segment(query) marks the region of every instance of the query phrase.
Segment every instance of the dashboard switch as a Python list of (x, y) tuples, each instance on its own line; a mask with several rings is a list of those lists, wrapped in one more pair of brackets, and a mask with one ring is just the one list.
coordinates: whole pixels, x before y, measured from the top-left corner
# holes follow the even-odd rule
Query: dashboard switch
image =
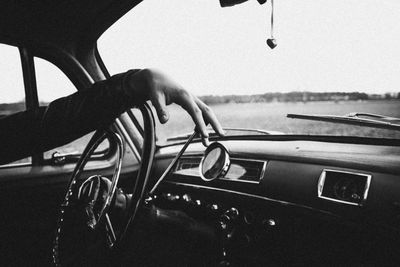
[(218, 205), (214, 203), (215, 204), (211, 204), (207, 205), (207, 214), (211, 215), (213, 217), (218, 215), (219, 213), (219, 207)]
[(169, 193), (168, 193), (163, 197), (167, 198), (165, 199), (172, 202), (179, 200), (180, 198), (180, 196), (178, 195), (173, 194)]
[(218, 205), (216, 204), (212, 204), (211, 206), (210, 204), (210, 209), (213, 211), (218, 211), (219, 209)]
[(182, 200), (187, 203), (190, 203), (192, 200), (190, 196), (191, 195), (185, 194), (182, 196)]
[(226, 231), (227, 231), (231, 223), (230, 218), (226, 215), (222, 215), (219, 222), (219, 227), (220, 225), (221, 230)]
[(265, 230), (267, 230), (267, 231), (272, 229), (276, 227), (277, 225), (277, 221), (275, 219), (271, 218), (269, 219), (267, 219), (263, 220), (262, 224), (263, 224)]
[(233, 207), (229, 209), (225, 212), (225, 216), (226, 214), (232, 221), (238, 218), (239, 216), (239, 211), (235, 208)]
[(225, 213), (221, 215), (219, 222), (219, 227), (220, 225), (221, 230), (228, 232), (232, 230), (233, 226), (234, 226), (233, 223), (239, 216), (239, 211), (235, 208), (233, 207), (225, 211)]

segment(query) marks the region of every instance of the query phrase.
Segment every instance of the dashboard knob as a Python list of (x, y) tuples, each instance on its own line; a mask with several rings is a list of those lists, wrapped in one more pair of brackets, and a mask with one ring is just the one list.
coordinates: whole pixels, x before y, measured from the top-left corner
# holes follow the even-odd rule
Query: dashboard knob
[(184, 194), (181, 198), (181, 199), (184, 204), (185, 205), (187, 206), (193, 203), (192, 197), (190, 195), (186, 194)]
[(202, 201), (197, 199), (197, 200), (194, 201), (194, 202), (197, 207), (201, 207), (202, 205)]
[(153, 196), (148, 196), (144, 201), (145, 205), (149, 205), (150, 204), (154, 201), (155, 197)]
[(270, 230), (276, 227), (277, 225), (277, 221), (275, 219), (271, 218), (269, 219), (267, 219), (263, 220), (262, 224), (263, 224), (265, 230)]
[(219, 209), (218, 205), (216, 204), (211, 204), (210, 206), (210, 210), (214, 211), (218, 211)]
[(232, 207), (226, 211), (225, 214), (226, 215), (232, 220), (234, 220), (238, 218), (239, 216), (239, 212), (236, 208)]
[(185, 194), (182, 196), (182, 200), (187, 203), (190, 203), (192, 200), (190, 196), (191, 195)]
[(222, 215), (221, 216), (219, 221), (219, 225), (222, 231), (230, 231), (233, 227), (233, 223), (239, 216), (239, 211), (235, 208), (233, 207), (229, 209), (225, 211), (226, 212)]
[(211, 214), (218, 214), (219, 210), (219, 206), (217, 204), (213, 203), (209, 204), (207, 204), (206, 207), (208, 213)]
[(220, 218), (219, 225), (221, 229), (221, 230), (225, 231), (229, 230), (231, 223), (231, 218), (224, 214)]
[(164, 195), (165, 199), (172, 202), (177, 201), (180, 199), (180, 196), (175, 194), (167, 193), (168, 194)]
[(214, 203), (215, 204), (208, 204), (207, 207), (207, 215), (210, 215), (213, 219), (214, 217), (219, 215), (219, 207), (218, 205)]

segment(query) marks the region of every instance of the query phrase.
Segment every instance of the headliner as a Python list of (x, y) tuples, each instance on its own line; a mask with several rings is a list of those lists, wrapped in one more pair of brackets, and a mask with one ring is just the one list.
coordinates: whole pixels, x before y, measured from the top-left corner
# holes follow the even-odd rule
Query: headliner
[(78, 47), (93, 47), (98, 39), (110, 26), (142, 0), (0, 0), (0, 43), (4, 43), (18, 46), (51, 47), (74, 53)]

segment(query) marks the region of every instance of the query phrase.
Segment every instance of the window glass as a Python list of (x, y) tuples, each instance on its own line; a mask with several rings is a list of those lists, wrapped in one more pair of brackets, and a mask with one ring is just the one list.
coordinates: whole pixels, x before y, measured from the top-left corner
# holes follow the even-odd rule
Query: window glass
[(25, 95), (23, 77), (20, 58), (18, 49), (15, 47), (0, 44), (0, 80), (1, 84), (0, 91), (0, 116), (8, 115), (12, 114), (16, 112), (25, 110)]
[[(399, 0), (389, 0), (378, 6), (374, 0), (358, 1), (333, 0), (319, 1), (275, 1), (275, 12), (274, 36), (278, 42), (278, 46), (272, 50), (265, 43), (271, 31), (267, 14), (270, 15), (270, 5), (261, 6), (257, 1), (249, 1), (237, 7), (221, 8), (218, 1), (176, 0), (153, 0), (140, 3), (103, 34), (98, 43), (99, 51), (110, 73), (114, 74), (133, 68), (155, 67), (162, 70), (213, 108), (223, 127), (245, 129), (245, 131), (228, 130), (227, 135), (241, 135), (265, 133), (274, 134), (323, 135), (362, 137), (393, 138), (400, 139), (399, 131), (336, 123), (311, 121), (287, 118), (287, 114), (331, 115), (348, 117), (354, 113), (368, 113), (400, 118), (400, 48), (400, 25), (398, 21)], [(170, 143), (183, 140), (186, 134), (193, 131), (194, 125), (191, 119), (180, 107), (172, 105), (166, 108), (170, 111), (170, 119), (166, 125), (157, 125), (158, 140)]]
[[(35, 58), (35, 65), (38, 93), (40, 105), (47, 105), (54, 100), (71, 94), (77, 91), (76, 89), (70, 80), (55, 66), (47, 61), (39, 58)], [(82, 153), (87, 144), (94, 132), (93, 132), (68, 144), (48, 151), (44, 153), (44, 159), (50, 159), (53, 155), (62, 154), (69, 154), (78, 155)], [(104, 140), (97, 149), (96, 152), (105, 151), (108, 149), (109, 145), (108, 140)]]
[[(0, 84), (1, 82), (0, 91), (0, 117), (6, 116), (26, 109), (25, 102), (25, 95), (23, 77), (20, 57), (19, 53), (18, 48), (6, 45), (0, 44)], [(10, 164), (30, 163), (32, 158), (28, 158), (22, 159)]]
[(46, 105), (52, 101), (58, 98), (66, 96), (76, 92), (76, 88), (63, 72), (62, 72), (55, 66), (49, 62), (39, 58), (34, 58), (36, 75), (37, 84), (39, 101), (42, 105)]

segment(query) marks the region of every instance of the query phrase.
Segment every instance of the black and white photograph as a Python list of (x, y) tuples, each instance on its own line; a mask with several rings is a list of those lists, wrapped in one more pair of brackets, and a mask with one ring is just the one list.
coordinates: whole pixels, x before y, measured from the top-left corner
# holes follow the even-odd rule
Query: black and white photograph
[(400, 266), (400, 0), (301, 0), (0, 0), (0, 266), (199, 267), (329, 266)]

